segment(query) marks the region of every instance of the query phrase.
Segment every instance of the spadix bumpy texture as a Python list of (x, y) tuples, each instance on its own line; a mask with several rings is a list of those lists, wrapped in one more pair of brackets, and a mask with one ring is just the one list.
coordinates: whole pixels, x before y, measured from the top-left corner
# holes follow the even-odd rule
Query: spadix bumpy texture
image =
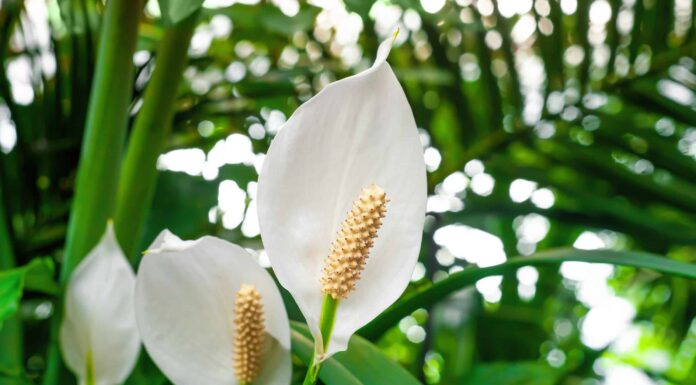
[(193, 241), (184, 241), (165, 230), (150, 247), (140, 264), (135, 295), (136, 316), (145, 347), (155, 363), (174, 385), (235, 385), (241, 383), (256, 385), (286, 385), (290, 383), (291, 371), (289, 322), (278, 287), (265, 269), (244, 249), (221, 239), (207, 236)]
[(78, 378), (81, 385), (87, 381), (89, 360), (95, 385), (109, 385), (120, 384), (128, 377), (136, 362), (140, 348), (140, 340), (134, 313), (134, 294), (136, 278), (132, 269), (116, 240), (112, 225), (108, 224), (104, 235), (97, 245), (83, 260), (71, 275), (66, 288), (64, 316), (60, 329), (60, 345), (66, 364)]
[(263, 325), (264, 319), (263, 307), (260, 295), (253, 285), (243, 284), (236, 296), (235, 309), (235, 343), (234, 362), (235, 374), (239, 383), (251, 383), (258, 375), (262, 365), (262, 356), (265, 337), (265, 333)]
[[(425, 216), (426, 178), (423, 148), (411, 109), (399, 82), (386, 60), (393, 42), (391, 38), (380, 45), (372, 67), (358, 74), (330, 84), (295, 111), (272, 141), (259, 177), (258, 192), (258, 212), (260, 229), (265, 249), (278, 280), (292, 295), (302, 312), (313, 335), (317, 353), (325, 357), (346, 349), (351, 335), (382, 312), (399, 297), (410, 281), (419, 253)], [(383, 218), (367, 257), (362, 251), (357, 257), (345, 258), (351, 262), (344, 271), (351, 271), (350, 280), (324, 279), (325, 269), (330, 276), (343, 265), (339, 253), (329, 257), (336, 245), (342, 243), (340, 232), (356, 198), (364, 188), (374, 184), (388, 193), (387, 215)], [(331, 338), (325, 350), (319, 327), (326, 290), (340, 298)], [(335, 284), (346, 286), (334, 289)]]
[(363, 189), (358, 199), (354, 202), (351, 210), (342, 224), (331, 247), (331, 252), (326, 260), (321, 281), (322, 285), (322, 292), (331, 296), (335, 299), (346, 299), (357, 283), (364, 268), (376, 236), (386, 212), (386, 206), (388, 199), (384, 190), (375, 184)]

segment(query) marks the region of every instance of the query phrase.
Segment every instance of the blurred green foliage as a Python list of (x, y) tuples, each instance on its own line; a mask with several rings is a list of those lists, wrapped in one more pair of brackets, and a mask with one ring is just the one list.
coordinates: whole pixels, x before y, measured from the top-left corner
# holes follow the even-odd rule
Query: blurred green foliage
[[(539, 251), (570, 246), (646, 252), (693, 267), (696, 255), (696, 2), (676, 0), (468, 0), (316, 1), (309, 4), (291, 0), (241, 4), (221, 0), (206, 2), (188, 52), (188, 64), (177, 94), (173, 124), (158, 163), (158, 180), (139, 250), (144, 250), (160, 229), (169, 228), (184, 239), (212, 233), (257, 251), (263, 248), (254, 223), (257, 170), (274, 135), (296, 108), (329, 83), (369, 67), (378, 43), (399, 26), (401, 31), (389, 60), (404, 88), (421, 131), (429, 174), (429, 208), (420, 263), (405, 298), (474, 264), (488, 266), (499, 259), (525, 258)], [(383, 353), (418, 380), (428, 384), (560, 384), (565, 385), (696, 384), (696, 287), (694, 280), (631, 267), (555, 263), (534, 268), (501, 270), (501, 283), (453, 288), (370, 337)], [(0, 8), (0, 151), (0, 268), (29, 267), (0, 273), (0, 287), (9, 284), (5, 275), (33, 271), (35, 263), (61, 263), (96, 56), (104, 2), (91, 0), (4, 0)], [(58, 300), (53, 290), (26, 290), (16, 317), (7, 320), (0, 334), (0, 384), (40, 383), (45, 369), (50, 320)], [(138, 116), (165, 29), (193, 11), (148, 2), (143, 13), (134, 61), (137, 69), (129, 108), (131, 121)], [(373, 345), (362, 338), (352, 342), (368, 346), (338, 356), (324, 377), (371, 359)], [(155, 367), (144, 357), (128, 384), (165, 383)], [(300, 338), (307, 332), (296, 324), (296, 356), (308, 353)], [(374, 384), (373, 372), (353, 373), (359, 383)], [(290, 317), (302, 320), (287, 294)], [(304, 365), (298, 357), (295, 376), (299, 382)]]

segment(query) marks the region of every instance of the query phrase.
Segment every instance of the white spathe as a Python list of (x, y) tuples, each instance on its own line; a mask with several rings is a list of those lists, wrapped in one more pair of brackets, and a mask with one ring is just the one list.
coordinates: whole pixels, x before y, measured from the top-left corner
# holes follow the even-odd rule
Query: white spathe
[(134, 313), (134, 304), (135, 274), (117, 242), (112, 225), (109, 222), (105, 233), (98, 244), (75, 269), (70, 278), (66, 288), (64, 316), (60, 329), (60, 344), (65, 363), (78, 378), (80, 383), (85, 385), (88, 358), (91, 354), (95, 385), (112, 385), (122, 383), (131, 372), (137, 360), (140, 349), (140, 340)]
[[(418, 258), (425, 215), (426, 195), (426, 174), (422, 148), (414, 118), (406, 97), (395, 75), (386, 60), (392, 45), (390, 39), (380, 45), (375, 63), (366, 71), (331, 84), (296, 110), (272, 142), (259, 177), (258, 210), (261, 235), (271, 263), (280, 282), (293, 296), (306, 319), (314, 337), (317, 352), (325, 357), (345, 349), (352, 334), (379, 314), (399, 297), (408, 284)], [(384, 220), (357, 286), (347, 299), (340, 302), (332, 335), (327, 351), (323, 352), (319, 324), (323, 295), (320, 282), (324, 261), (344, 218), (363, 188), (374, 183), (383, 188), (390, 200)]]
[(243, 284), (252, 284), (260, 294), (265, 317), (266, 344), (259, 377), (253, 381), (253, 385), (288, 385), (291, 377), (290, 340), (289, 322), (279, 290), (269, 274), (241, 247), (218, 238), (207, 236), (194, 241), (183, 241), (166, 230), (157, 237), (140, 264), (136, 287), (136, 317), (146, 350), (163, 373), (176, 385), (237, 385), (234, 369), (234, 322), (236, 294)]

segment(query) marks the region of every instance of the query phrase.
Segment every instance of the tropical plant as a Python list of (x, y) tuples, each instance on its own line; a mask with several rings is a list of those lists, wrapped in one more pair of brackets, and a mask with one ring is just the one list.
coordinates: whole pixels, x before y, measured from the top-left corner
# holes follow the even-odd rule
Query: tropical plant
[[(696, 58), (695, 3), (685, 0), (398, 0), (367, 2), (353, 0), (187, 1), (4, 0), (0, 6), (0, 201), (0, 384), (70, 384), (76, 381), (64, 365), (58, 343), (64, 291), (74, 270), (99, 241), (111, 217), (121, 249), (137, 271), (142, 253), (164, 227), (189, 240), (210, 233), (252, 250), (262, 265), (269, 267), (257, 220), (257, 178), (272, 140), (297, 107), (332, 82), (370, 67), (379, 43), (400, 29), (388, 60), (407, 96), (419, 129), (428, 178), (427, 215), (419, 260), (408, 288), (398, 301), (352, 336), (347, 350), (326, 360), (318, 376), (325, 384), (597, 384), (690, 384), (696, 382)], [(290, 295), (282, 291), (292, 328), (293, 383), (301, 383), (315, 349), (311, 334)], [(144, 351), (126, 384), (164, 384), (168, 381)]]

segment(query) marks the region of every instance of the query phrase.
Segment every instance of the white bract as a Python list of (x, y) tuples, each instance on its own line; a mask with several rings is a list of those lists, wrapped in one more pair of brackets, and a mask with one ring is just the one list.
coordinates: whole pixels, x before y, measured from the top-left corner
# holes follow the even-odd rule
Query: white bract
[(60, 344), (65, 362), (77, 377), (81, 385), (109, 385), (120, 384), (128, 377), (136, 362), (140, 348), (140, 341), (134, 313), (134, 300), (135, 274), (118, 244), (111, 224), (109, 224), (104, 235), (98, 244), (77, 267), (71, 276), (66, 289), (64, 316), (60, 329)]
[[(345, 350), (352, 334), (380, 313), (400, 296), (410, 280), (420, 249), (426, 202), (426, 176), (422, 148), (414, 118), (406, 97), (395, 75), (386, 60), (393, 44), (391, 38), (380, 45), (375, 62), (372, 67), (358, 74), (331, 84), (295, 111), (271, 144), (259, 179), (258, 208), (261, 234), (271, 263), (280, 282), (294, 296), (313, 334), (319, 359), (324, 359), (334, 353)], [(319, 325), (324, 295), (321, 282), (326, 259), (348, 213), (363, 189), (383, 190), (387, 197), (386, 212), (355, 288), (339, 304), (329, 345), (324, 352)]]
[(238, 381), (235, 372), (235, 315), (236, 297), (243, 287), (253, 286), (258, 293), (265, 316), (264, 327), (265, 335), (259, 375), (252, 381), (253, 385), (286, 385), (290, 382), (291, 372), (289, 321), (278, 288), (268, 273), (241, 247), (215, 237), (206, 236), (194, 241), (183, 241), (165, 229), (154, 242), (140, 264), (136, 288), (136, 317), (146, 350), (163, 373), (176, 385), (237, 385)]

